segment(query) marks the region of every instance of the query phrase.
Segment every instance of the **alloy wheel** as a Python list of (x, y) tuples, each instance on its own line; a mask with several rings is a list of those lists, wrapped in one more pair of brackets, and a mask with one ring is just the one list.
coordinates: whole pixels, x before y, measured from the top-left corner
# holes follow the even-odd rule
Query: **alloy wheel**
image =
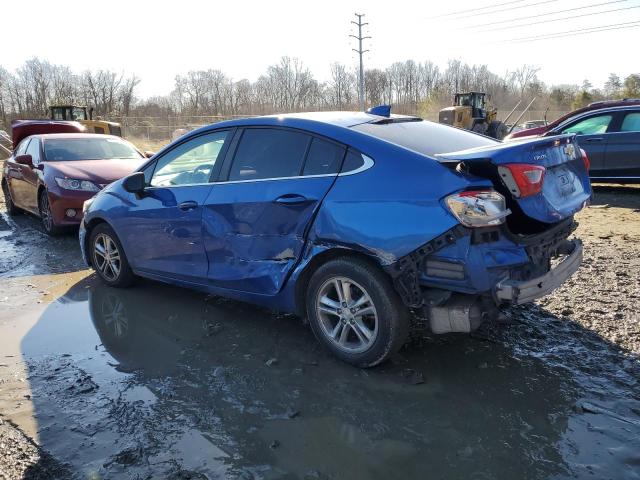
[(316, 303), (316, 309), (323, 334), (339, 349), (349, 353), (357, 353), (366, 351), (374, 342), (378, 333), (378, 315), (371, 296), (361, 285), (346, 277), (331, 277), (320, 288)]
[(53, 216), (51, 212), (50, 205), (46, 193), (41, 194), (40, 207), (40, 213), (44, 228), (48, 232), (52, 231), (54, 227), (53, 220)]
[(114, 240), (108, 234), (101, 233), (95, 237), (93, 248), (94, 266), (98, 271), (106, 280), (111, 282), (116, 280), (120, 274), (121, 266), (120, 252)]

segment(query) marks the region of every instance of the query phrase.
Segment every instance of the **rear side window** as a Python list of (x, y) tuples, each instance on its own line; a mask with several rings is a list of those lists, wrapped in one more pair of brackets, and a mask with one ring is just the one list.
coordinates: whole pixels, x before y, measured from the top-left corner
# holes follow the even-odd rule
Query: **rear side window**
[(277, 129), (247, 129), (243, 134), (237, 149), (229, 175), (229, 181), (266, 179), (273, 178), (291, 177), (300, 176), (305, 156), (311, 137), (299, 132)]
[(315, 137), (312, 141), (304, 166), (303, 175), (316, 175), (333, 174), (338, 173), (343, 158), (345, 153), (345, 148)]
[(622, 125), (620, 129), (621, 132), (640, 132), (640, 112), (636, 113), (630, 113), (626, 115), (623, 121)]
[(353, 150), (349, 149), (345, 158), (345, 160), (341, 170), (342, 173), (347, 173), (355, 170), (362, 167), (364, 164), (364, 160), (363, 156), (359, 153)]
[(406, 121), (401, 122), (381, 124), (369, 123), (361, 124), (351, 127), (355, 130), (371, 135), (375, 137), (428, 156), (497, 144), (496, 140), (464, 130), (428, 121)]

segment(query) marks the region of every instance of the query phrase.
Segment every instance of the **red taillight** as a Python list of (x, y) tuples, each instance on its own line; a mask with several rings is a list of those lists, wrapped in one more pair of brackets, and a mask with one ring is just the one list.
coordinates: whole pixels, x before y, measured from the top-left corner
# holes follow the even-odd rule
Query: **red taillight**
[(537, 165), (527, 164), (508, 164), (499, 166), (499, 173), (506, 185), (514, 196), (522, 198), (537, 194), (541, 191), (544, 180), (545, 171), (545, 167)]
[(584, 164), (587, 171), (587, 173), (590, 169), (590, 161), (588, 156), (585, 150), (581, 148), (580, 149), (581, 153)]

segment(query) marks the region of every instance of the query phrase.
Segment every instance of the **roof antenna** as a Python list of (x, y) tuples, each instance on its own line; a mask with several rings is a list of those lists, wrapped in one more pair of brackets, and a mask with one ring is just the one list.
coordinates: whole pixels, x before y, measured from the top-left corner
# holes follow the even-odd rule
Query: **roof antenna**
[(374, 115), (381, 116), (389, 118), (391, 114), (391, 105), (379, 105), (370, 108), (366, 110), (366, 113)]

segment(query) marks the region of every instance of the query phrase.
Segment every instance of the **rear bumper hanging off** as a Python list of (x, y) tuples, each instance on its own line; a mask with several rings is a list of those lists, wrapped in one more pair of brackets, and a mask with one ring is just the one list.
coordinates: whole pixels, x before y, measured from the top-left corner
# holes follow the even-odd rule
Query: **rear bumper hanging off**
[(583, 255), (583, 248), (582, 243), (578, 238), (567, 242), (563, 247), (564, 259), (547, 273), (539, 277), (524, 281), (517, 281), (508, 279), (499, 282), (494, 289), (494, 296), (499, 303), (508, 302), (514, 304), (525, 304), (548, 294), (563, 284), (571, 275), (577, 271), (581, 264)]

